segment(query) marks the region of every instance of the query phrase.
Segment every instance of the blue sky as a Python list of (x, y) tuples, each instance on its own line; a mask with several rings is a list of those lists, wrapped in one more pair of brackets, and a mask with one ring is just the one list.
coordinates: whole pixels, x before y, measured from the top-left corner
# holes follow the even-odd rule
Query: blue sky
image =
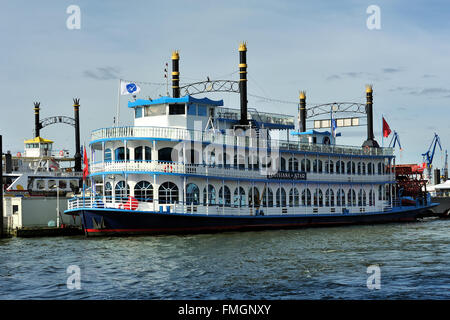
[[(393, 130), (398, 130), (404, 151), (396, 151), (399, 163), (421, 163), (421, 154), (427, 150), (435, 131), (440, 135), (444, 149), (450, 146), (450, 110), (449, 63), (450, 49), (450, 7), (447, 1), (208, 1), (72, 1), (11, 1), (3, 3), (0, 15), (0, 34), (2, 46), (0, 65), (1, 108), (0, 125), (4, 148), (14, 153), (23, 149), (23, 140), (32, 137), (34, 124), (33, 101), (41, 101), (41, 118), (57, 115), (73, 116), (72, 97), (81, 98), (82, 139), (87, 145), (91, 130), (112, 125), (117, 103), (118, 78), (160, 83), (164, 82), (163, 71), (164, 63), (169, 62), (172, 50), (180, 50), (180, 79), (184, 83), (219, 77), (237, 79), (238, 45), (241, 40), (248, 41), (249, 94), (297, 102), (298, 90), (306, 90), (308, 103), (315, 104), (342, 101), (365, 102), (365, 84), (371, 83), (374, 87), (375, 136), (380, 143), (381, 117), (382, 113)], [(73, 129), (67, 126), (55, 125), (42, 130), (41, 135), (55, 141), (55, 148), (74, 149)], [(263, 111), (296, 114), (296, 104), (271, 103), (249, 96), (249, 105)], [(366, 136), (365, 127), (342, 131), (341, 144), (361, 145)], [(81, 8), (81, 30), (66, 29), (67, 8), (72, 3)], [(378, 5), (381, 10), (381, 30), (369, 30), (366, 26), (368, 5)], [(141, 97), (156, 96), (165, 92), (164, 86), (142, 86)], [(210, 97), (223, 99), (226, 107), (239, 107), (239, 97), (233, 93)], [(121, 97), (121, 124), (132, 124), (132, 114), (126, 107), (126, 97)], [(442, 166), (442, 155), (438, 152), (434, 165)]]

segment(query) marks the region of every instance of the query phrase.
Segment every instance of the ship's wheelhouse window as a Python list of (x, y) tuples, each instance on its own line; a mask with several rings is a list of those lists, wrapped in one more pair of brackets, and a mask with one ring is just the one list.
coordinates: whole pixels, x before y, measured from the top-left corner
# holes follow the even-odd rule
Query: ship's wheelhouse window
[(280, 171), (286, 171), (286, 162), (285, 158), (281, 157), (280, 160)]
[(127, 199), (129, 197), (130, 193), (130, 189), (128, 184), (125, 185), (125, 181), (119, 181), (115, 186), (115, 197), (116, 201), (119, 201), (123, 199)]
[(260, 205), (260, 201), (259, 190), (255, 187), (249, 189), (248, 201), (249, 207), (253, 207), (254, 206), (259, 207)]
[(112, 160), (112, 154), (111, 149), (107, 148), (109, 149), (105, 149), (104, 154), (104, 161), (107, 162), (111, 162)]
[(159, 199), (159, 203), (164, 204), (166, 204), (177, 203), (179, 199), (179, 193), (177, 185), (171, 182), (164, 182), (159, 188), (159, 194), (158, 192)]
[(193, 183), (189, 183), (186, 187), (186, 204), (189, 205), (193, 204), (194, 205), (199, 205), (200, 203), (200, 191), (197, 185)]
[(210, 205), (216, 205), (216, 193), (215, 189), (213, 185), (209, 184), (207, 189), (206, 191), (206, 186), (203, 190), (203, 203), (205, 206)]
[(332, 189), (327, 189), (327, 190), (325, 194), (325, 206), (329, 206), (334, 207), (334, 193)]
[(345, 206), (345, 193), (343, 189), (339, 189), (337, 192), (337, 199), (336, 197), (337, 206)]
[(308, 159), (302, 159), (301, 164), (301, 171), (306, 172), (311, 172), (311, 161)]
[(206, 106), (198, 105), (197, 109), (198, 113), (197, 112), (198, 116), (207, 116), (207, 108)]
[(356, 192), (352, 189), (351, 188), (348, 192), (347, 201), (348, 201), (348, 205), (351, 206), (356, 206)]
[(166, 115), (166, 106), (164, 105), (154, 105), (150, 106), (145, 106), (144, 109), (144, 116), (157, 116)]
[(314, 193), (314, 206), (324, 207), (323, 206), (323, 195), (322, 190), (318, 188)]
[(302, 206), (311, 206), (311, 191), (308, 189), (304, 189), (302, 192)]
[(106, 182), (105, 187), (105, 192), (106, 202), (112, 202), (112, 186), (110, 182)]
[(185, 105), (183, 104), (169, 104), (169, 115), (174, 115), (185, 114)]
[(147, 202), (152, 202), (153, 200), (153, 185), (146, 181), (140, 181), (135, 185), (134, 190), (134, 196), (138, 201)]
[(197, 106), (194, 104), (189, 104), (187, 107), (187, 114), (190, 115), (196, 116), (197, 114)]
[(298, 160), (296, 158), (292, 157), (289, 160), (289, 171), (298, 171), (299, 167)]
[[(115, 161), (121, 161), (125, 160), (125, 148), (123, 147), (119, 147), (115, 149)], [(127, 150), (126, 159), (129, 160), (130, 150), (128, 147)]]
[(240, 207), (245, 206), (246, 202), (245, 195), (245, 190), (241, 187), (237, 188), (236, 188), (234, 192), (234, 206), (236, 206)]
[(287, 205), (286, 192), (283, 187), (279, 188), (278, 188), (276, 192), (276, 206), (279, 207), (286, 207)]
[(224, 206), (231, 206), (231, 194), (230, 189), (226, 186), (224, 186), (220, 188), (219, 193), (219, 205)]
[(273, 192), (271, 188), (267, 187), (265, 189), (263, 193), (263, 206), (266, 207), (273, 207), (274, 204), (273, 199)]
[(142, 109), (142, 107), (136, 107), (135, 110), (135, 118), (141, 118), (143, 114)]
[(289, 206), (292, 207), (298, 207), (300, 204), (300, 197), (299, 192), (297, 188), (291, 188), (289, 192)]
[(163, 161), (172, 162), (177, 160), (175, 159), (173, 159), (173, 148), (167, 147), (159, 150), (158, 151), (158, 159), (159, 161)]

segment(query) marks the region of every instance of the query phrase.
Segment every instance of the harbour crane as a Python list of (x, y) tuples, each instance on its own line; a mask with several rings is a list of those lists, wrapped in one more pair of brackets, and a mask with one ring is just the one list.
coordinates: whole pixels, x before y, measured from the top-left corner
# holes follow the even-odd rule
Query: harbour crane
[(423, 161), (426, 165), (428, 177), (431, 181), (431, 170), (432, 164), (436, 149), (437, 144), (442, 152), (442, 149), (440, 141), (440, 137), (435, 133), (434, 132), (434, 136), (429, 148), (428, 148), (427, 152), (426, 152), (422, 154), (423, 158)]
[(401, 146), (399, 135), (394, 129), (394, 133), (389, 144), (389, 147), (395, 148), (396, 144), (398, 143), (398, 145), (401, 152), (403, 150)]

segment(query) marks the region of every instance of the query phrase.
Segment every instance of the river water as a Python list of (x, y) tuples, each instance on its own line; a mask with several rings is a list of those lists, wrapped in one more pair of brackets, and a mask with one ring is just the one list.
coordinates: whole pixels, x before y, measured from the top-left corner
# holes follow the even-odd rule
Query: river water
[[(190, 235), (113, 238), (58, 237), (54, 238), (13, 238), (0, 240), (0, 299), (450, 299), (450, 220), (430, 220), (413, 223), (249, 232)], [(369, 289), (367, 283), (370, 276), (370, 284), (379, 284), (379, 289)], [(67, 273), (69, 266), (76, 269), (79, 273)], [(378, 266), (378, 271), (371, 271), (370, 266)]]

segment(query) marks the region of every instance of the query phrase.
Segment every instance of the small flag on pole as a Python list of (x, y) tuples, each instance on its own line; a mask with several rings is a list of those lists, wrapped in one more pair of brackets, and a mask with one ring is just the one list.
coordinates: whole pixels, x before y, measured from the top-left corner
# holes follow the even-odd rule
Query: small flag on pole
[(120, 81), (121, 93), (121, 95), (135, 94), (139, 92), (140, 92), (140, 87), (134, 83), (132, 82), (128, 82)]
[(388, 124), (385, 120), (383, 116), (382, 121), (383, 119), (383, 137), (388, 137), (390, 135), (391, 131), (391, 130)]
[(83, 172), (83, 181), (85, 181), (87, 176), (89, 175), (89, 169), (88, 160), (86, 152), (86, 148), (82, 148), (84, 149), (83, 161), (84, 165)]

